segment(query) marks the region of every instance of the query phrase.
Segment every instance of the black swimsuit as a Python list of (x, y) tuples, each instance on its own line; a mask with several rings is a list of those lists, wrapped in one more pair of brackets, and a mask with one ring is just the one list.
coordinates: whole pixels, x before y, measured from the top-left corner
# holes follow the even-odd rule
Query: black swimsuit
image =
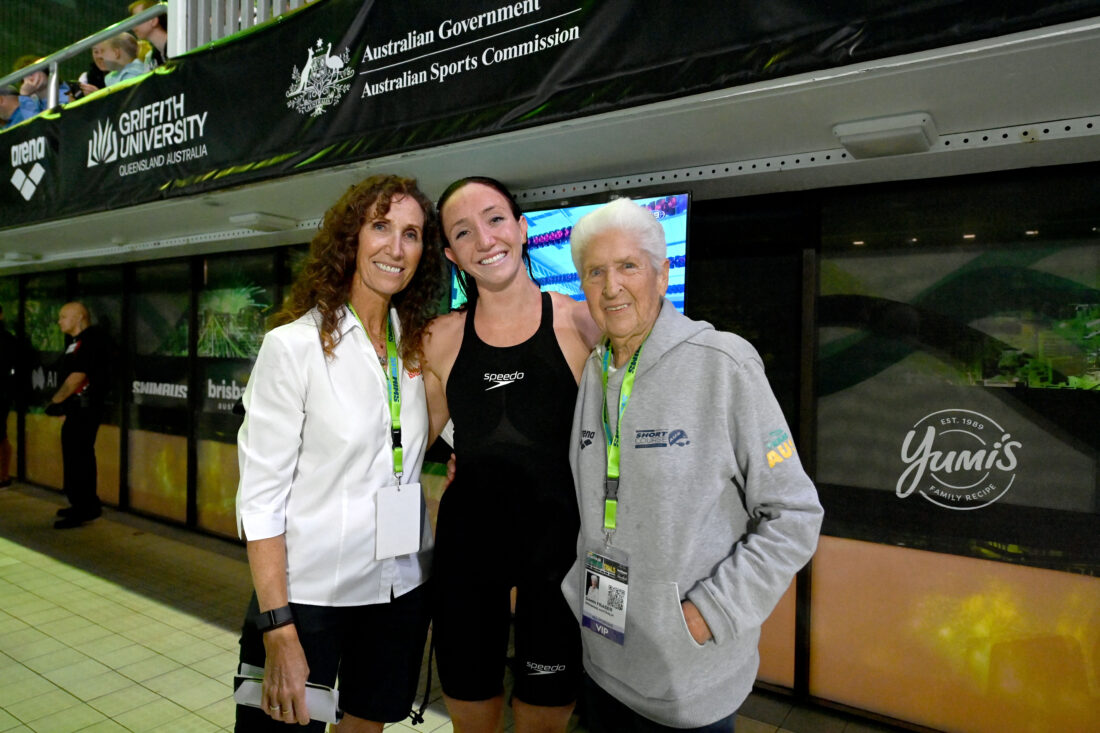
[(517, 586), (515, 653), (516, 696), (532, 705), (563, 705), (574, 701), (580, 666), (579, 626), (561, 595), (560, 584), (575, 559), (579, 519), (568, 455), (577, 385), (554, 334), (552, 301), (549, 293), (542, 293), (541, 325), (531, 338), (515, 346), (493, 347), (480, 340), (474, 327), (476, 303), (467, 312), (462, 344), (448, 380), (447, 397), (454, 428), (457, 478), (445, 492), (440, 504), (433, 575), (438, 590), (433, 632), (443, 690), (455, 699), (484, 700), (499, 694), (508, 635), (509, 589)]

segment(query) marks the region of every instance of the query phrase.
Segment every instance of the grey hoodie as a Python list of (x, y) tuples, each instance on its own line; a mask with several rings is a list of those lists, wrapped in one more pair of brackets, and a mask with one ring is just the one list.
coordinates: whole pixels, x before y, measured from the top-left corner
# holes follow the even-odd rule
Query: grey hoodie
[[(610, 544), (630, 556), (625, 645), (621, 645), (582, 628), (585, 670), (600, 687), (643, 716), (672, 727), (706, 726), (736, 711), (750, 691), (757, 672), (759, 630), (797, 572), (814, 553), (823, 514), (814, 485), (802, 469), (787, 426), (768, 383), (757, 351), (744, 339), (680, 315), (667, 299), (642, 349), (632, 395), (623, 417), (617, 527)], [(581, 380), (573, 427), (576, 439), (569, 452), (582, 516), (577, 560), (561, 586), (579, 619), (585, 576), (581, 568), (586, 551), (604, 548), (603, 509), (607, 454), (602, 420), (601, 346), (589, 357)], [(679, 604), (686, 598), (695, 603), (714, 637), (700, 646), (690, 635)], [(623, 368), (609, 376), (608, 401), (612, 432), (623, 372)]]

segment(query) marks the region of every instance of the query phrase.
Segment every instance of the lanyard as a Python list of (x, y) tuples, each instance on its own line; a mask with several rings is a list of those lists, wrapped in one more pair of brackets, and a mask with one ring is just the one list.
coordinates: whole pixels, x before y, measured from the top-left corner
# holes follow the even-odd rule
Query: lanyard
[[(387, 395), (390, 407), (391, 429), (394, 474), (396, 481), (400, 485), (403, 472), (403, 453), (400, 418), (401, 404), (400, 371), (398, 360), (395, 336), (391, 321), (387, 312), (386, 346), (388, 370), (382, 369), (387, 386)], [(349, 301), (348, 308), (360, 324), (369, 341), (370, 336), (354, 308)]]
[(608, 534), (616, 528), (617, 500), (620, 471), (620, 439), (622, 419), (631, 395), (643, 342), (634, 353), (625, 372), (619, 398), (618, 418), (614, 435), (611, 433), (607, 408), (607, 388), (609, 365), (611, 350), (610, 344), (606, 347), (602, 363), (603, 407), (603, 424), (607, 441), (607, 475), (605, 481), (604, 529)]

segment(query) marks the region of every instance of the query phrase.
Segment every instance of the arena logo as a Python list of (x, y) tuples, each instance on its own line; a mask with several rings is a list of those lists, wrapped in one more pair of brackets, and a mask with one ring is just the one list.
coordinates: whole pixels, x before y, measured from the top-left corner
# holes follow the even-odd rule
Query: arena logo
[[(11, 146), (10, 151), (11, 162), (14, 169), (10, 181), (19, 192), (25, 201), (29, 201), (35, 193), (46, 172), (40, 161), (45, 158), (47, 149), (45, 137), (41, 136)], [(22, 167), (26, 165), (30, 166), (25, 173)]]
[(596, 436), (596, 432), (589, 430), (583, 430), (582, 428), (579, 445), (580, 450), (584, 450), (587, 446), (591, 445)]
[(347, 46), (340, 55), (331, 55), (332, 43), (325, 44), (319, 37), (315, 45), (307, 49), (307, 57), (300, 71), (297, 66), (293, 66), (291, 86), (286, 90), (287, 106), (301, 114), (316, 117), (322, 115), (326, 109), (340, 101), (350, 88), (350, 80), (355, 74), (354, 68), (349, 65), (350, 53)]
[(896, 485), (896, 496), (905, 499), (915, 491), (935, 505), (953, 510), (974, 510), (990, 505), (1005, 495), (1013, 484), (1018, 463), (1017, 453), (1023, 446), (997, 422), (985, 415), (971, 410), (949, 409), (931, 413), (918, 420), (904, 437), (900, 458), (906, 466)]

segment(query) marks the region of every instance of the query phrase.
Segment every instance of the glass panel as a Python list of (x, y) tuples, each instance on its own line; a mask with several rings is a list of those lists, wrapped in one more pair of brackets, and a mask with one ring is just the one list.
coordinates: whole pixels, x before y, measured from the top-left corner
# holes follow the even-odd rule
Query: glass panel
[(113, 357), (110, 377), (112, 382), (105, 401), (103, 420), (96, 437), (97, 492), (101, 501), (117, 506), (119, 501), (120, 471), (120, 431), (124, 376), (119, 349), (122, 340), (123, 272), (121, 267), (77, 271), (79, 300), (88, 308), (93, 323), (102, 329), (111, 343)]
[(188, 351), (190, 296), (190, 268), (187, 261), (139, 265), (134, 271), (135, 287), (130, 300), (134, 375), (130, 385), (129, 478), (130, 504), (132, 508), (179, 521), (186, 521), (188, 398)]
[(756, 679), (761, 681), (790, 688), (794, 686), (795, 626), (796, 614), (796, 582), (792, 582), (772, 613), (762, 626), (759, 644), (760, 665)]
[(693, 203), (689, 216), (686, 314), (692, 318), (708, 321), (718, 329), (734, 332), (749, 341), (761, 355), (771, 387), (796, 438), (799, 430), (798, 399), (801, 368), (802, 250), (815, 248), (817, 242), (816, 215), (810, 215), (798, 197), (776, 196), (766, 198), (730, 199)]
[(0, 363), (6, 371), (0, 372), (0, 418), (6, 427), (6, 442), (0, 443), (0, 460), (4, 463), (0, 469), (0, 479), (15, 475), (17, 469), (16, 460), (18, 453), (16, 398), (19, 387), (15, 368), (20, 350), (18, 343), (17, 326), (19, 319), (18, 277), (6, 277), (0, 279), (0, 329), (4, 329), (10, 337), (1, 335), (0, 347), (9, 353), (0, 354)]
[[(732, 199), (693, 202), (689, 215), (685, 312), (689, 317), (710, 322), (716, 328), (733, 332), (748, 340), (759, 352), (772, 388), (797, 441), (799, 428), (798, 400), (801, 369), (802, 250), (817, 246), (816, 216), (808, 212), (800, 197), (778, 196), (768, 198)], [(759, 680), (782, 686), (794, 687), (795, 591), (793, 582), (761, 630)]]
[(63, 486), (63, 468), (60, 459), (60, 419), (46, 416), (43, 411), (46, 403), (59, 387), (58, 366), (66, 345), (65, 338), (57, 324), (60, 309), (66, 302), (66, 283), (64, 273), (50, 273), (27, 279), (24, 311), (27, 354), (31, 381), (25, 425), (26, 437), (25, 472), (28, 480), (43, 485), (59, 488)]
[(818, 481), (826, 507), (826, 533), (1095, 574), (1100, 568), (1100, 553), (1096, 550), (1100, 435), (1100, 222), (1100, 178), (1089, 167), (1028, 173), (1026, 178), (956, 179), (838, 193), (825, 204), (818, 318)]
[(935, 729), (993, 733), (1005, 731), (1100, 731), (1100, 654), (1100, 580), (1090, 577), (823, 536), (813, 565), (810, 694)]
[(2, 318), (9, 333), (15, 334), (17, 330), (16, 326), (19, 319), (19, 308), (18, 277), (0, 277), (0, 307), (2, 307)]
[(241, 397), (266, 328), (266, 322), (276, 300), (276, 253), (269, 251), (252, 255), (211, 257), (204, 262), (204, 284), (199, 293), (199, 322), (198, 347), (200, 384), (203, 390), (200, 410), (196, 416), (198, 471), (196, 479), (198, 524), (205, 529), (236, 537), (235, 498), (239, 475), (235, 439), (243, 417), (233, 411)]

